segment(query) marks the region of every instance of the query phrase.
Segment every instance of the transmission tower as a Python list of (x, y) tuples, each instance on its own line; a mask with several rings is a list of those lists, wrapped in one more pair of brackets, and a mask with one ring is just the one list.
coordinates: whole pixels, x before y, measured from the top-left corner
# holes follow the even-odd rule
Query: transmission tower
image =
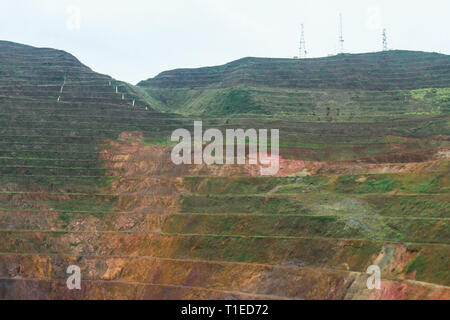
[(383, 51), (387, 51), (388, 50), (387, 37), (386, 33), (386, 29), (383, 29), (382, 40), (383, 47)]
[(344, 53), (344, 46), (343, 29), (343, 22), (342, 15), (340, 12), (339, 17), (340, 21), (339, 22), (339, 49), (341, 54)]
[(307, 54), (306, 45), (304, 34), (304, 26), (305, 25), (301, 24), (301, 34), (300, 41), (299, 54), (299, 59), (306, 58)]

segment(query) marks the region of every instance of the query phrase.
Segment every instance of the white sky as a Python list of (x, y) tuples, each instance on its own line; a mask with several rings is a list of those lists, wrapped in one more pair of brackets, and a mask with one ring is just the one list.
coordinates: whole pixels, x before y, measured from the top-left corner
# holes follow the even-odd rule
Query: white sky
[(183, 67), (196, 67), (223, 64), (246, 56), (269, 57), (292, 57), (298, 55), (300, 24), (304, 22), (306, 43), (309, 57), (325, 56), (336, 52), (337, 48), (339, 11), (343, 13), (344, 27), (345, 51), (355, 53), (381, 50), (382, 45), (381, 38), (382, 28), (386, 28), (389, 48), (439, 52), (450, 54), (450, 0), (295, 0), (247, 0), (121, 0), (0, 0), (0, 39), (42, 47), (50, 47), (68, 51), (94, 70), (133, 83), (152, 77), (165, 70)]

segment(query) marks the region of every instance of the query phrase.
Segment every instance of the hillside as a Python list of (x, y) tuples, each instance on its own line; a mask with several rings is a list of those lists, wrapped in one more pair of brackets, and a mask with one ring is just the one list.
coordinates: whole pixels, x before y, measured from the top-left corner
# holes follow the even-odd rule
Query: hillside
[(1, 65), (0, 72), (2, 85), (23, 84), (53, 84), (61, 84), (65, 77), (74, 81), (91, 80), (89, 81), (100, 80), (111, 80), (111, 77), (94, 73), (91, 69), (81, 63), (73, 56), (64, 51), (47, 48), (36, 48), (16, 43), (5, 41), (0, 41), (0, 57)]
[(450, 113), (450, 57), (446, 55), (404, 51), (389, 51), (376, 53), (349, 55), (340, 55), (332, 57), (300, 60), (286, 59), (246, 58), (221, 66), (195, 69), (183, 69), (164, 72), (152, 79), (140, 82), (138, 85), (146, 90), (149, 95), (160, 101), (157, 108), (190, 116), (223, 117), (249, 117), (261, 119), (284, 119), (313, 122), (336, 122), (385, 121), (394, 118), (413, 118), (446, 114)]
[[(443, 55), (402, 51), (302, 60), (245, 58), (220, 67), (170, 71), (134, 86), (92, 71), (69, 53), (0, 41), (0, 299), (450, 299), (450, 204), (449, 187), (450, 130), (448, 113), (450, 106), (449, 58)], [(205, 128), (280, 128), (281, 171), (274, 177), (260, 177), (256, 165), (173, 165), (169, 137), (174, 128), (191, 128), (194, 120), (203, 120)], [(82, 290), (68, 291), (66, 267), (75, 264), (82, 269)], [(382, 290), (370, 290), (366, 286), (368, 265), (378, 264), (382, 272)]]
[(163, 72), (154, 78), (140, 82), (137, 86), (157, 88), (224, 88), (241, 85), (250, 86), (262, 86), (274, 88), (297, 89), (397, 90), (402, 89), (437, 88), (447, 88), (450, 81), (450, 56), (442, 54), (395, 50), (383, 52), (362, 54), (345, 54), (323, 58), (304, 59), (244, 58), (221, 66), (192, 69), (180, 69)]
[(52, 49), (43, 49), (2, 41), (0, 45), (0, 82), (1, 144), (0, 151), (2, 175), (0, 181), (25, 181), (60, 182), (59, 175), (80, 181), (80, 176), (85, 176), (89, 179), (83, 181), (95, 180), (104, 174), (98, 163), (98, 146), (107, 138), (116, 138), (120, 132), (138, 130), (147, 132), (146, 137), (158, 132), (148, 128), (159, 118), (170, 118), (171, 114), (162, 114), (153, 110), (147, 99), (140, 96), (137, 88), (93, 71), (79, 62), (76, 58), (66, 52)]

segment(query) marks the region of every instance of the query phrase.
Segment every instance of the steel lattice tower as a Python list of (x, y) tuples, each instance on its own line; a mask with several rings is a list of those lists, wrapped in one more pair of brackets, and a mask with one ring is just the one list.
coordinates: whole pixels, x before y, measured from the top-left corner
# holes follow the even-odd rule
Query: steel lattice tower
[(301, 24), (301, 34), (300, 41), (299, 54), (299, 59), (306, 58), (307, 54), (306, 45), (304, 34), (304, 24)]
[(343, 22), (342, 15), (340, 12), (339, 17), (340, 21), (339, 22), (339, 49), (341, 54), (344, 53), (344, 46), (343, 29)]
[(383, 47), (383, 51), (387, 51), (388, 50), (387, 37), (386, 33), (386, 29), (383, 29), (382, 39)]

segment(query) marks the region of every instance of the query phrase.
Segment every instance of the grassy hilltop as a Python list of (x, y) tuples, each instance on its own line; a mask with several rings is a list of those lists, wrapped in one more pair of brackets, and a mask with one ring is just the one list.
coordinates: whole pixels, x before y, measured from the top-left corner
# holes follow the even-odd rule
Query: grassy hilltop
[(162, 88), (225, 88), (239, 85), (299, 89), (334, 89), (365, 90), (386, 90), (448, 87), (449, 77), (449, 57), (442, 54), (396, 50), (383, 52), (360, 54), (342, 54), (335, 56), (323, 58), (301, 59), (255, 58), (249, 57), (234, 61), (221, 66), (192, 69), (178, 69), (161, 73), (157, 77), (140, 82), (138, 86)]
[(220, 66), (195, 69), (180, 69), (161, 73), (157, 77), (140, 82), (138, 86), (145, 88), (162, 102), (162, 106), (170, 110), (188, 114), (225, 116), (234, 114), (271, 115), (275, 117), (293, 117), (313, 121), (342, 121), (384, 119), (391, 115), (435, 114), (448, 113), (449, 92), (448, 87), (450, 70), (449, 65), (450, 57), (440, 54), (404, 51), (388, 51), (364, 54), (344, 54), (326, 58), (302, 59), (245, 58)]
[[(0, 159), (2, 174), (0, 179), (3, 183), (21, 181), (60, 184), (75, 180), (79, 183), (99, 183), (106, 170), (98, 162), (99, 147), (106, 138), (116, 139), (122, 131), (143, 131), (149, 136), (159, 136), (165, 121), (171, 122), (171, 115), (157, 112), (151, 107), (152, 100), (147, 97), (143, 98), (138, 94), (139, 89), (128, 84), (94, 72), (70, 54), (60, 50), (36, 48), (4, 41), (0, 41), (0, 100), (1, 126)], [(154, 128), (153, 123), (158, 123), (160, 127)]]

